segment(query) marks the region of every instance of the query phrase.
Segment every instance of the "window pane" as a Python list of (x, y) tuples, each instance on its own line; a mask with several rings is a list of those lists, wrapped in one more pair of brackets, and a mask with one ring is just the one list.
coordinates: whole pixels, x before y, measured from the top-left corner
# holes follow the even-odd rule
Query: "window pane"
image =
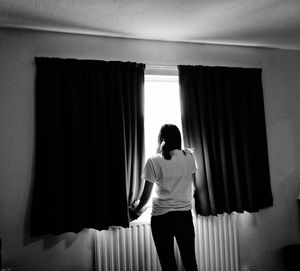
[(178, 76), (147, 76), (146, 74), (145, 79), (145, 149), (145, 155), (147, 159), (150, 156), (155, 154), (157, 146), (157, 140), (158, 134), (160, 129), (163, 124), (169, 123), (177, 125), (181, 132), (181, 115), (180, 108), (179, 91)]

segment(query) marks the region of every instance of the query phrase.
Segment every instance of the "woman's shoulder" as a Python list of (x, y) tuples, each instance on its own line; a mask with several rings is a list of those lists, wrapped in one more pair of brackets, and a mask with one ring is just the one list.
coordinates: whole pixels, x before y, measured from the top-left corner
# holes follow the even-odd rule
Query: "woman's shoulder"
[(184, 154), (193, 156), (194, 150), (195, 149), (189, 148), (184, 148), (183, 150)]
[(160, 154), (156, 154), (151, 156), (147, 159), (152, 161), (154, 161), (152, 162), (158, 161), (163, 159), (162, 155)]

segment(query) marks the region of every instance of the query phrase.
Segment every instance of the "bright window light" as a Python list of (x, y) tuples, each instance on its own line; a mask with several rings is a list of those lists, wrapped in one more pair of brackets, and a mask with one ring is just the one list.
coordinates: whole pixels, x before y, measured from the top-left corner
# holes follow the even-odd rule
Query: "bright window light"
[[(147, 75), (145, 75), (145, 83), (144, 118), (145, 140), (145, 157), (146, 161), (150, 157), (156, 154), (158, 135), (160, 129), (162, 125), (167, 123), (174, 124), (182, 131), (180, 106), (179, 89), (178, 76)], [(150, 222), (151, 208), (152, 197), (147, 205), (148, 207), (144, 214), (136, 222)], [(152, 196), (155, 197), (155, 192), (156, 188), (154, 185)]]
[(181, 130), (181, 115), (180, 106), (179, 89), (178, 76), (145, 75), (145, 105), (144, 118), (145, 140), (145, 155), (146, 159), (150, 156), (155, 154), (157, 146), (158, 133), (162, 125), (168, 123), (174, 124)]

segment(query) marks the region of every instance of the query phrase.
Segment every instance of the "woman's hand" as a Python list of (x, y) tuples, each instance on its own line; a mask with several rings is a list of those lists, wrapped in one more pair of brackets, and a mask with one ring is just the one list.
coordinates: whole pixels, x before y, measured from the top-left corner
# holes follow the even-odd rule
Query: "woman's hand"
[(153, 184), (152, 182), (146, 180), (144, 184), (143, 191), (140, 199), (135, 201), (132, 206), (129, 207), (129, 217), (130, 221), (136, 220), (137, 218), (141, 216), (141, 215), (145, 210), (146, 209), (145, 207), (151, 195)]
[(129, 218), (130, 222), (135, 220), (139, 218), (143, 212), (142, 211), (138, 211), (137, 209), (132, 206), (130, 206), (129, 209)]

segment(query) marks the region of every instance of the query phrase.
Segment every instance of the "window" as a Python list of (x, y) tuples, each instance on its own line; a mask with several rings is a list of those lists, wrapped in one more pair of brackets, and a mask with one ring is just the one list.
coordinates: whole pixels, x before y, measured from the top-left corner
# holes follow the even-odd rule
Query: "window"
[[(158, 134), (162, 125), (166, 123), (171, 123), (176, 125), (181, 130), (181, 115), (180, 106), (179, 89), (178, 76), (152, 75), (145, 75), (145, 99), (144, 103), (145, 105), (144, 118), (145, 140), (145, 159), (156, 154)], [(136, 221), (140, 222), (149, 222), (150, 220), (152, 197), (148, 203), (146, 212)], [(155, 192), (156, 188), (155, 185), (151, 196), (155, 198)]]
[(181, 119), (180, 104), (179, 93), (178, 76), (145, 75), (145, 113), (144, 117), (145, 139), (145, 156), (146, 158), (154, 154), (156, 150), (157, 146), (157, 139), (159, 131), (162, 125), (166, 123), (171, 123), (177, 125), (181, 132)]

